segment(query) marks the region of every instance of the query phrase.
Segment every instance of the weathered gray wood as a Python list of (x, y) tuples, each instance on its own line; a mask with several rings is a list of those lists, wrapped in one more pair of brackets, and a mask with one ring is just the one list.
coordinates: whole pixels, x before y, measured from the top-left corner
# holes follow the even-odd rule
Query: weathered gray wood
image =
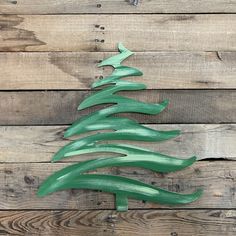
[[(236, 94), (234, 90), (151, 90), (131, 92), (126, 92), (121, 94), (143, 101), (156, 103), (168, 98), (170, 102), (169, 107), (159, 115), (154, 116), (137, 114), (127, 115), (126, 116), (136, 119), (144, 123), (232, 123), (236, 122)], [(91, 92), (83, 91), (72, 91), (24, 92), (0, 92), (0, 108), (1, 112), (0, 117), (0, 125), (15, 125), (50, 124), (68, 124), (73, 122), (82, 115), (101, 108), (101, 106), (78, 112), (77, 109), (78, 104)]]
[[(92, 52), (88, 53), (80, 52), (26, 53), (22, 53), (0, 53), (0, 86), (1, 90), (26, 89), (90, 89), (93, 82), (99, 79), (99, 77), (109, 75), (112, 71), (110, 67), (102, 68), (96, 68), (97, 62), (115, 54), (113, 53), (94, 53)], [(141, 77), (129, 78), (129, 80), (145, 83), (149, 89), (174, 89), (221, 88), (236, 88), (236, 52), (144, 52), (138, 53), (138, 52), (123, 63), (126, 65), (136, 67), (143, 71), (144, 75)]]
[(154, 236), (158, 235), (167, 236), (176, 236), (180, 235), (187, 236), (191, 235), (198, 236), (206, 235), (209, 236), (230, 236), (235, 235), (236, 231), (235, 227), (236, 219), (235, 221), (236, 211), (234, 210), (171, 210), (133, 210), (123, 213), (118, 213), (114, 211), (106, 210), (99, 210), (95, 211), (0, 211), (1, 222), (0, 231), (2, 235), (31, 235), (64, 236), (68, 235), (73, 236), (83, 235), (90, 236), (98, 235), (108, 236), (112, 235), (129, 236), (140, 236), (147, 235)]
[(16, 0), (18, 1), (0, 0), (0, 13), (9, 14), (37, 14), (60, 13), (193, 13), (203, 13), (224, 12), (222, 13), (231, 12), (236, 12), (236, 0), (183, 0), (179, 1), (165, 0), (151, 0), (148, 1), (144, 0), (139, 2), (141, 2), (138, 7), (131, 6), (129, 3), (129, 0), (101, 0), (97, 1), (91, 0), (36, 0), (33, 1), (29, 0)]
[(131, 14), (122, 16), (118, 15), (94, 15), (24, 15), (0, 15), (0, 25), (1, 29), (0, 36), (0, 51), (112, 51), (116, 50), (115, 42), (123, 42), (130, 49), (136, 51), (174, 50), (207, 51), (232, 51), (236, 50), (236, 15), (232, 14), (222, 15), (213, 14), (207, 15), (173, 15), (156, 15), (152, 14), (148, 15), (143, 15)]
[[(155, 143), (132, 142), (125, 141), (125, 143), (137, 144), (147, 148), (171, 155), (175, 156), (179, 156), (183, 158), (196, 155), (199, 160), (207, 159), (211, 158), (216, 159), (222, 158), (232, 160), (236, 160), (236, 125), (232, 124), (224, 125), (209, 125), (194, 125), (190, 124), (176, 125), (170, 125), (150, 125), (148, 126), (160, 130), (171, 130), (180, 129), (182, 133), (179, 137), (165, 142)], [(66, 126), (0, 126), (0, 162), (45, 162), (49, 161), (54, 153), (59, 150), (59, 148), (67, 144), (69, 141), (63, 139), (63, 132)], [(71, 158), (64, 161), (80, 161), (95, 158), (99, 155), (97, 154), (91, 154), (87, 155), (81, 155), (78, 157)], [(99, 154), (103, 156), (106, 154)]]
[[(47, 163), (22, 163), (20, 164), (0, 164), (0, 209), (77, 209), (81, 210), (98, 209), (114, 209), (114, 198), (112, 194), (98, 192), (90, 190), (71, 190), (58, 192), (43, 198), (37, 198), (36, 192), (40, 183), (48, 176), (55, 171), (69, 165), (64, 163), (51, 164)], [(107, 173), (124, 176), (140, 180), (171, 191), (184, 192), (191, 192), (199, 188), (204, 189), (204, 194), (201, 199), (193, 203), (186, 205), (171, 207), (171, 209), (176, 208), (236, 208), (235, 194), (236, 174), (236, 162), (232, 161), (221, 161), (213, 162), (201, 161), (186, 169), (178, 172), (166, 174), (159, 174), (142, 169), (132, 168), (118, 168), (100, 169), (96, 171), (102, 173)], [(129, 204), (129, 209), (144, 208), (168, 208), (168, 205), (160, 205), (152, 203), (144, 203), (130, 199)]]

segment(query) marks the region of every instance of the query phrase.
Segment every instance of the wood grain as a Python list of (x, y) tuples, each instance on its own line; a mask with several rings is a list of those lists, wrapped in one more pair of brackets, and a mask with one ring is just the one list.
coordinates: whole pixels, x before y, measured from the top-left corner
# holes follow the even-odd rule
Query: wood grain
[(150, 51), (163, 50), (174, 51), (178, 50), (201, 51), (232, 51), (236, 50), (236, 15), (232, 14), (222, 15), (223, 14), (183, 15), (180, 14), (176, 15), (154, 15), (156, 14), (144, 15), (129, 14), (121, 17), (120, 15), (97, 15), (20, 15), (0, 15), (0, 51), (112, 51), (116, 50), (116, 42), (122, 42), (130, 49), (136, 51)]
[[(98, 52), (56, 52), (46, 53), (37, 52), (33, 53), (27, 52), (19, 53), (0, 53), (0, 86), (1, 90), (42, 89), (90, 89), (92, 83), (102, 77), (109, 75), (112, 71), (110, 67), (102, 68), (96, 68), (98, 62), (115, 54), (110, 52), (106, 53)], [(128, 80), (145, 83), (149, 89), (207, 89), (205, 88), (213, 89), (236, 88), (236, 52), (138, 52), (123, 63), (125, 65), (135, 67), (143, 71), (144, 76), (132, 78)]]
[[(165, 142), (155, 143), (148, 143), (127, 141), (124, 143), (128, 143), (137, 145), (174, 156), (179, 156), (183, 158), (195, 155), (197, 156), (198, 160), (211, 159), (221, 159), (236, 160), (236, 125), (232, 124), (222, 125), (224, 124), (216, 125), (209, 124), (205, 125), (200, 124), (194, 125), (190, 124), (176, 125), (170, 124), (172, 125), (150, 125), (148, 126), (158, 130), (170, 130), (181, 129), (181, 136)], [(17, 162), (45, 162), (49, 161), (54, 153), (59, 150), (59, 148), (67, 144), (69, 141), (62, 138), (63, 136), (63, 132), (66, 128), (66, 126), (0, 126), (0, 162), (8, 162), (12, 163)], [(64, 161), (79, 161), (96, 158), (97, 154), (91, 154), (87, 155), (82, 155)], [(101, 154), (100, 155), (105, 156), (105, 154)]]
[[(0, 235), (48, 236), (81, 235), (91, 236), (116, 235), (206, 236), (236, 235), (236, 124), (236, 90), (236, 14), (228, 14), (236, 12), (236, 0), (183, 0), (179, 1), (165, 0), (142, 0), (138, 7), (131, 6), (128, 0), (0, 0), (0, 176)], [(138, 168), (128, 168), (114, 167), (93, 171), (100, 173), (107, 173), (136, 179), (171, 191), (189, 193), (200, 188), (204, 189), (204, 196), (193, 204), (172, 207), (129, 199), (129, 212), (117, 213), (114, 209), (114, 198), (112, 194), (88, 190), (71, 190), (58, 192), (44, 198), (37, 198), (36, 193), (39, 185), (52, 173), (77, 161), (82, 161), (95, 158), (98, 154), (84, 155), (68, 159), (60, 163), (48, 163), (55, 152), (70, 141), (62, 138), (65, 126), (83, 115), (102, 107), (76, 112), (77, 105), (90, 93), (91, 83), (111, 73), (111, 68), (97, 68), (96, 64), (103, 59), (116, 53), (116, 42), (123, 42), (127, 48), (137, 53), (124, 63), (138, 68), (144, 72), (144, 76), (129, 79), (147, 84), (149, 90), (140, 92), (128, 92), (122, 94), (147, 102), (159, 102), (164, 99), (170, 99), (170, 107), (159, 116), (144, 116), (140, 114), (125, 115), (151, 127), (162, 130), (178, 129), (182, 130), (182, 136), (163, 143), (146, 143), (138, 142), (139, 145), (168, 154), (185, 158), (194, 154), (201, 160), (185, 170), (174, 173), (162, 174)]]
[(154, 236), (158, 235), (167, 236), (187, 236), (191, 235), (198, 236), (231, 236), (235, 234), (236, 210), (171, 210), (133, 210), (123, 213), (118, 213), (114, 211), (106, 210), (98, 210), (96, 211), (1, 211), (0, 216), (1, 222), (0, 231), (2, 235), (33, 235), (62, 236), (66, 235), (75, 236), (81, 235), (92, 236), (96, 235), (101, 236), (119, 235), (122, 236), (140, 236), (147, 235)]
[[(157, 103), (165, 99), (169, 99), (170, 103), (169, 107), (159, 115), (154, 116), (138, 114), (122, 114), (128, 117), (136, 119), (140, 122), (145, 123), (232, 123), (236, 122), (236, 103), (235, 105), (236, 94), (234, 90), (151, 90), (147, 91), (129, 92), (121, 93), (124, 95), (136, 99), (147, 102)], [(0, 125), (26, 125), (49, 124), (68, 124), (73, 122), (79, 117), (92, 111), (103, 108), (99, 106), (79, 112), (76, 110), (78, 105), (90, 92), (86, 91), (56, 91), (18, 92), (12, 91), (14, 92), (0, 92), (0, 108), (1, 112), (0, 119)]]
[(212, 13), (216, 12), (221, 13), (232, 12), (236, 12), (235, 0), (198, 0), (200, 1), (192, 0), (172, 1), (170, 0), (150, 0), (148, 1), (142, 0), (138, 7), (131, 6), (129, 3), (129, 0), (80, 0), (81, 1), (73, 0), (33, 0), (35, 1), (27, 0), (20, 0), (16, 1), (0, 0), (0, 13), (9, 14), (34, 14), (77, 13)]
[[(160, 205), (146, 202), (146, 203), (130, 199), (129, 204), (129, 209), (148, 208), (179, 208), (184, 209), (191, 208), (221, 208), (225, 209), (236, 208), (236, 197), (235, 193), (236, 175), (236, 161), (219, 161), (215, 162), (201, 161), (186, 169), (178, 172), (166, 174), (160, 174), (149, 171), (143, 169), (122, 167), (118, 168), (114, 167), (113, 168), (99, 169), (95, 172), (103, 173), (107, 173), (129, 177), (172, 191), (188, 193), (200, 188), (204, 189), (204, 194), (199, 200), (190, 204), (174, 206)], [(43, 198), (37, 198), (36, 193), (38, 187), (47, 176), (56, 171), (64, 167), (70, 165), (65, 163), (58, 163), (54, 164), (46, 163), (27, 163), (11, 164), (0, 164), (0, 209), (77, 209), (81, 210), (104, 209), (114, 209), (114, 198), (112, 194), (89, 190), (71, 190), (58, 192)]]

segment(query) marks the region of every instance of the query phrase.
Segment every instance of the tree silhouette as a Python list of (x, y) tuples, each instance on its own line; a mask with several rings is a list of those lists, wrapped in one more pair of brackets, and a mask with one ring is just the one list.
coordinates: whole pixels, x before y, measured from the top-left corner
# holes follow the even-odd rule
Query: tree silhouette
[(123, 141), (128, 140), (152, 142), (164, 141), (175, 137), (180, 134), (180, 130), (164, 131), (160, 131), (149, 128), (129, 118), (119, 117), (113, 115), (128, 112), (155, 115), (163, 111), (168, 106), (168, 101), (165, 100), (159, 104), (152, 104), (139, 101), (115, 94), (120, 91), (134, 91), (146, 89), (144, 84), (122, 80), (121, 78), (133, 76), (141, 76), (142, 72), (135, 68), (121, 65), (122, 61), (133, 54), (120, 43), (118, 47), (120, 54), (111, 57), (102, 61), (98, 67), (111, 66), (115, 69), (111, 75), (93, 83), (92, 88), (97, 88), (101, 86), (107, 86), (89, 96), (79, 105), (78, 110), (85, 109), (94, 106), (104, 104), (112, 104), (102, 109), (83, 116), (71, 125), (65, 132), (64, 137), (78, 136), (84, 133), (95, 131), (101, 131), (75, 140), (61, 148), (52, 158), (53, 162), (67, 158), (87, 153), (99, 153), (103, 152), (120, 154), (121, 156), (103, 157), (78, 163), (67, 167), (53, 174), (46, 179), (40, 187), (38, 191), (38, 196), (44, 196), (53, 192), (72, 188), (81, 189), (94, 189), (114, 193), (116, 197), (116, 210), (125, 212), (128, 208), (128, 198), (131, 198), (165, 204), (183, 204), (192, 202), (199, 198), (202, 194), (202, 190), (198, 190), (191, 194), (181, 194), (172, 192), (128, 178), (104, 174), (89, 174), (85, 172), (97, 169), (102, 167), (121, 166), (129, 166), (145, 168), (153, 171), (165, 173), (180, 170), (193, 164), (197, 160), (194, 156), (187, 159), (181, 159), (176, 157), (172, 157), (153, 151), (132, 145), (118, 143), (106, 143), (111, 140), (116, 140)]

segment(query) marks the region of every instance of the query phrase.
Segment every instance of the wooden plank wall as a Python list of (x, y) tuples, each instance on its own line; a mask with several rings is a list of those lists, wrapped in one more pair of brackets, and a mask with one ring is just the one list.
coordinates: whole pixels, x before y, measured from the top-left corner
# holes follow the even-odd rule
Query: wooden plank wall
[[(236, 235), (236, 92), (236, 0), (141, 0), (139, 6), (131, 6), (128, 0), (0, 0), (0, 200), (0, 235), (33, 235), (56, 236), (125, 235), (175, 236)], [(55, 164), (49, 163), (52, 154), (69, 141), (61, 137), (68, 124), (89, 111), (77, 112), (76, 107), (90, 92), (90, 87), (93, 82), (106, 76), (111, 72), (111, 68), (100, 69), (95, 66), (103, 59), (115, 54), (117, 42), (123, 42), (125, 46), (137, 53), (124, 64), (140, 68), (145, 76), (131, 80), (147, 83), (148, 91), (123, 93), (146, 102), (158, 102), (164, 99), (170, 99), (169, 108), (158, 116), (126, 115), (159, 130), (182, 129), (182, 136), (170, 141), (158, 144), (148, 143), (140, 145), (172, 155), (188, 156), (196, 153), (199, 162), (183, 171), (163, 175), (136, 168), (114, 168), (102, 169), (97, 171), (132, 177), (176, 192), (189, 192), (201, 187), (206, 191), (200, 200), (188, 205), (172, 207), (130, 200), (129, 204), (130, 210), (125, 213), (117, 213), (114, 209), (114, 197), (110, 194), (93, 191), (63, 191), (41, 199), (35, 196), (38, 186), (48, 175), (72, 162), (90, 159), (96, 155), (86, 155)]]

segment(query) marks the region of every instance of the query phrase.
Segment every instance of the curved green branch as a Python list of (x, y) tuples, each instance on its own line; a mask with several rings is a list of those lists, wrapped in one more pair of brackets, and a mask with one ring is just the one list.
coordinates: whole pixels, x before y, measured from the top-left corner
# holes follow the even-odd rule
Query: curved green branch
[(111, 84), (114, 84), (118, 82), (121, 78), (133, 76), (139, 76), (143, 75), (142, 72), (135, 68), (124, 66), (120, 66), (116, 68), (111, 75), (106, 77), (101, 80), (97, 81), (92, 84), (92, 88), (96, 88), (100, 86)]
[[(163, 204), (183, 204), (190, 203), (198, 199), (202, 194), (202, 190), (198, 190), (191, 194), (182, 194), (171, 192), (143, 183), (139, 181), (130, 179), (128, 178), (110, 175), (86, 174), (82, 174), (84, 175), (79, 175), (75, 178), (64, 182), (60, 180), (48, 186), (41, 186), (38, 192), (38, 196), (42, 197), (55, 191), (70, 189), (88, 189), (99, 190), (107, 192), (113, 193), (126, 199), (129, 198)], [(117, 199), (117, 209), (119, 210), (123, 209), (127, 211), (128, 207), (123, 205), (118, 203), (127, 203), (127, 201), (120, 201), (120, 199)]]
[[(149, 104), (141, 102), (138, 102), (134, 100), (130, 99), (127, 103), (114, 105), (98, 111), (92, 113), (88, 115), (81, 118), (75, 122), (68, 128), (64, 134), (64, 137), (69, 137), (73, 135), (78, 135), (88, 131), (93, 131), (95, 130), (90, 127), (95, 127), (93, 126), (99, 127), (95, 124), (99, 123), (101, 128), (99, 129), (105, 129), (101, 126), (101, 122), (105, 126), (107, 126), (106, 122), (111, 121), (113, 117), (108, 117), (111, 115), (119, 113), (127, 113), (125, 112), (137, 113), (137, 112), (145, 114), (158, 114), (165, 109), (168, 104), (167, 100), (160, 104)], [(129, 123), (129, 127), (132, 123), (133, 126), (138, 127), (143, 127), (145, 126), (141, 125), (135, 121), (128, 119), (131, 121), (129, 122), (118, 124), (114, 124), (116, 130), (120, 128), (125, 128), (124, 125)], [(122, 96), (118, 99), (122, 100)]]
[[(134, 166), (141, 167), (155, 171), (165, 173), (180, 170), (187, 167), (191, 165), (196, 161), (196, 157), (194, 156), (187, 159), (183, 159), (166, 155), (135, 146), (131, 145), (119, 144), (99, 144), (91, 146), (87, 146), (79, 150), (67, 153), (64, 157), (70, 157), (83, 154), (102, 152), (103, 153), (115, 153), (124, 155), (120, 157), (105, 158), (101, 158), (91, 161), (91, 166), (92, 170), (94, 163), (98, 164), (98, 168), (109, 166)], [(90, 168), (87, 170), (91, 170)]]
[(129, 128), (125, 128), (115, 131), (116, 132), (99, 133), (78, 139), (68, 144), (63, 147), (53, 156), (52, 161), (56, 161), (60, 160), (69, 152), (78, 150), (85, 147), (85, 146), (89, 146), (93, 145), (97, 142), (99, 141), (120, 140), (127, 140), (151, 142), (158, 141), (164, 141), (175, 137), (179, 135), (179, 131), (178, 130), (166, 131), (158, 131), (150, 129), (146, 127), (139, 126), (134, 129), (134, 126)]
[(104, 60), (100, 63), (99, 62), (98, 67), (109, 66), (113, 66), (111, 67), (116, 68), (120, 67), (122, 62), (134, 53), (132, 52), (126, 48), (124, 47), (122, 43), (118, 43), (118, 49), (120, 53), (114, 56), (108, 58)]

